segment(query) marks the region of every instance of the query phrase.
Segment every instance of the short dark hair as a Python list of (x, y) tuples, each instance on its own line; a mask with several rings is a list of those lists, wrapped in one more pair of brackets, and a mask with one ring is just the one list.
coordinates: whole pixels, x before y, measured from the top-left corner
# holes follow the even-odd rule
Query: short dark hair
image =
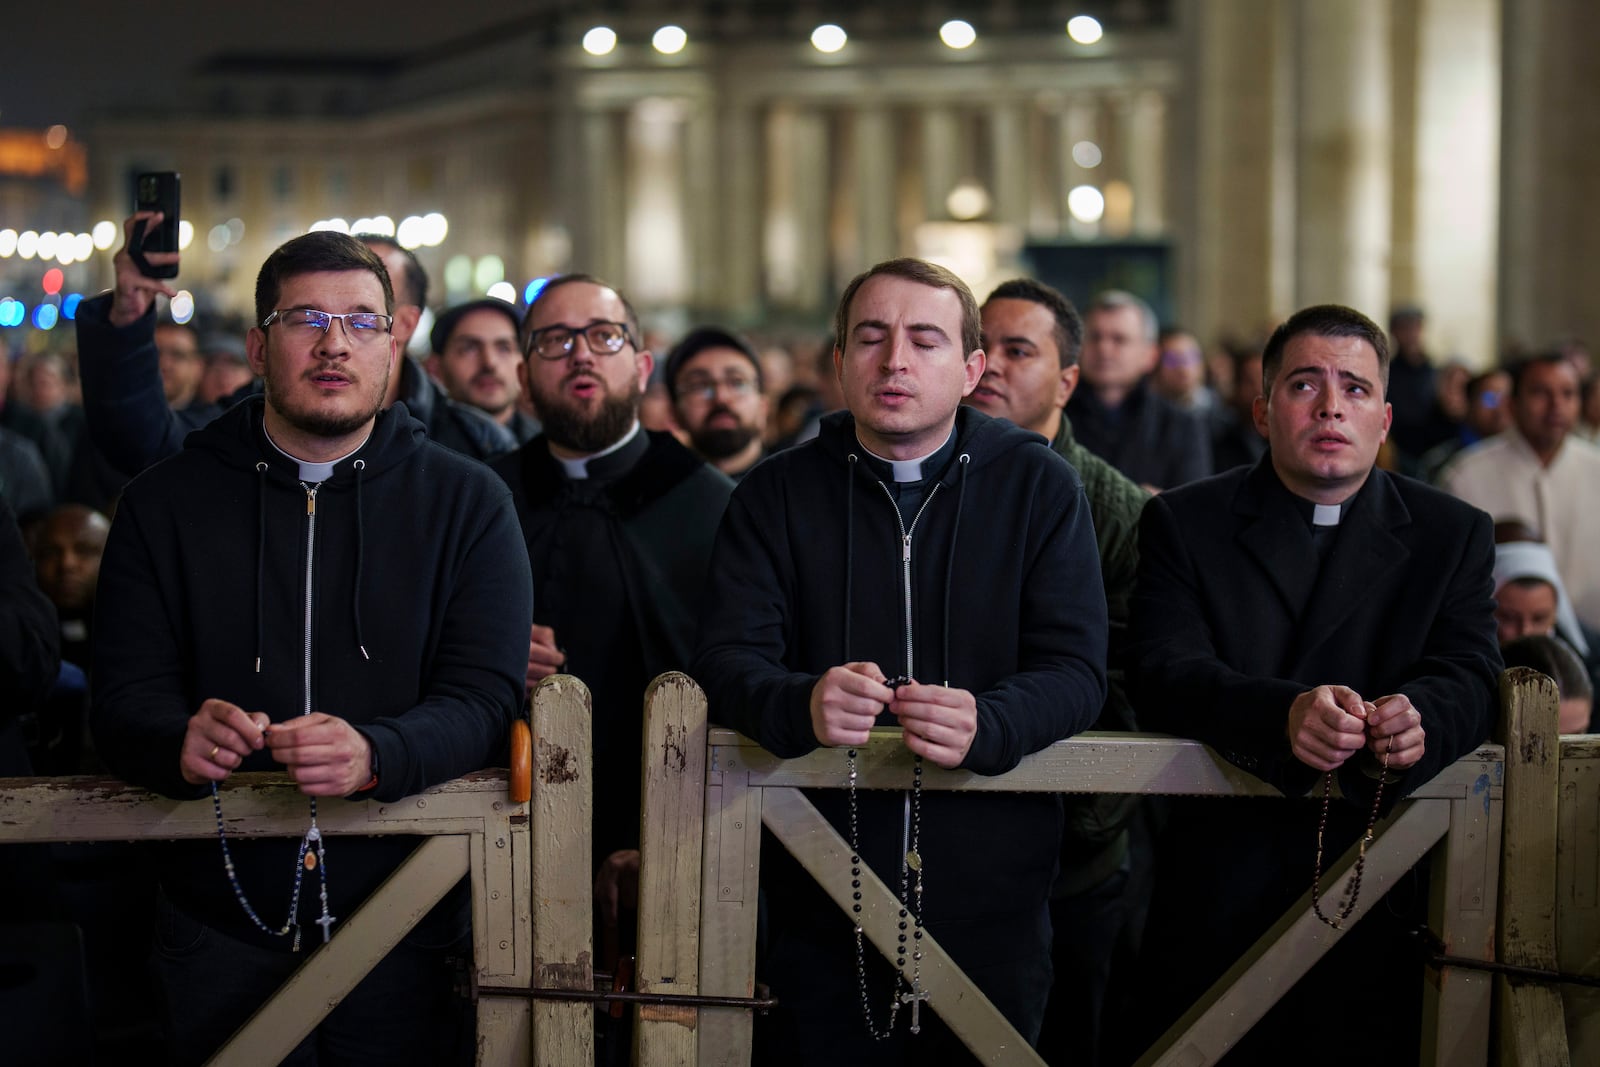
[(1562, 365), (1571, 367), (1575, 380), (1581, 377), (1569, 358), (1557, 350), (1549, 350), (1526, 356), (1514, 362), (1507, 368), (1512, 378), (1512, 387), (1511, 394), (1513, 398), (1520, 397), (1523, 391), (1525, 374), (1534, 366), (1543, 366)]
[(429, 285), (428, 276), (414, 252), (400, 244), (395, 238), (383, 234), (363, 233), (355, 235), (356, 239), (369, 247), (377, 246), (389, 250), (400, 251), (405, 261), (404, 276), (408, 299), (399, 302), (425, 307)]
[(431, 348), (434, 353), (442, 355), (449, 339), (463, 318), (476, 311), (486, 310), (503, 314), (510, 323), (514, 333), (520, 333), (521, 321), (514, 307), (505, 301), (494, 297), (486, 297), (454, 306), (439, 315), (429, 334)]
[(1087, 308), (1087, 315), (1100, 311), (1114, 311), (1127, 308), (1134, 310), (1140, 318), (1141, 337), (1146, 343), (1155, 344), (1159, 337), (1159, 321), (1153, 309), (1147, 301), (1128, 291), (1117, 289), (1108, 289), (1095, 294)]
[(997, 299), (1015, 299), (1029, 301), (1045, 307), (1052, 313), (1055, 323), (1054, 338), (1060, 358), (1060, 367), (1065, 368), (1077, 365), (1083, 339), (1083, 321), (1071, 301), (1053, 287), (1032, 279), (1020, 278), (1001, 283), (986, 298), (984, 305)]
[(536, 309), (555, 290), (565, 285), (575, 283), (585, 283), (608, 289), (615, 293), (623, 305), (626, 318), (626, 323), (632, 342), (636, 349), (641, 348), (643, 344), (639, 319), (631, 303), (619, 288), (600, 278), (583, 272), (574, 272), (551, 277), (540, 289), (528, 306), (522, 320), (519, 341), (526, 355), (529, 325)]
[(370, 271), (381, 282), (386, 314), (393, 314), (394, 296), (389, 275), (381, 259), (363, 241), (336, 231), (315, 231), (290, 240), (270, 254), (259, 271), (255, 290), (256, 324), (260, 324), (275, 309), (285, 280), (304, 274), (323, 272)]
[(1556, 683), (1559, 699), (1593, 699), (1593, 686), (1587, 670), (1578, 654), (1563, 639), (1547, 634), (1524, 636), (1502, 646), (1502, 658), (1506, 667), (1528, 667), (1547, 675)]
[(1465, 393), (1469, 399), (1476, 397), (1486, 390), (1488, 386), (1495, 377), (1507, 373), (1503, 368), (1495, 367), (1478, 373), (1469, 378), (1465, 387)]
[(727, 348), (737, 351), (749, 361), (754, 369), (757, 391), (764, 391), (764, 380), (759, 356), (749, 342), (739, 335), (716, 326), (702, 326), (690, 332), (673, 347), (665, 361), (664, 379), (670, 400), (675, 404), (678, 398), (677, 381), (684, 364), (703, 351), (713, 348)]
[(1373, 321), (1354, 309), (1342, 305), (1326, 304), (1308, 307), (1297, 312), (1275, 330), (1268, 341), (1262, 356), (1262, 396), (1270, 396), (1274, 380), (1281, 367), (1287, 343), (1295, 337), (1305, 335), (1329, 338), (1355, 338), (1367, 342), (1374, 350), (1377, 357), (1380, 385), (1386, 395), (1390, 360), (1390, 352), (1387, 335)]
[(1405, 323), (1425, 321), (1425, 312), (1420, 306), (1412, 304), (1402, 304), (1391, 308), (1389, 319), (1389, 329), (1391, 333), (1395, 332), (1399, 326)]
[(834, 346), (842, 351), (845, 346), (850, 306), (855, 295), (869, 279), (879, 276), (897, 277), (934, 288), (951, 290), (956, 293), (962, 308), (961, 339), (963, 359), (981, 348), (981, 325), (978, 307), (969, 287), (955, 274), (942, 266), (918, 259), (906, 257), (881, 262), (858, 275), (847, 285), (837, 306), (834, 323)]

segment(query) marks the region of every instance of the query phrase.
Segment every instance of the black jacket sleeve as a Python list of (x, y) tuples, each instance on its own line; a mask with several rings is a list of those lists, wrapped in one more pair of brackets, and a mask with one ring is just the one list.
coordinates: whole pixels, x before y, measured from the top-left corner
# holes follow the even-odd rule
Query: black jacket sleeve
[(178, 413), (169, 408), (161, 379), (154, 337), (156, 319), (154, 311), (127, 327), (117, 328), (107, 321), (113, 297), (108, 293), (82, 302), (75, 317), (84, 410), (93, 444), (124, 473), (134, 476), (156, 462), (179, 451), (187, 434), (214, 419), (224, 409), (216, 405), (193, 405)]

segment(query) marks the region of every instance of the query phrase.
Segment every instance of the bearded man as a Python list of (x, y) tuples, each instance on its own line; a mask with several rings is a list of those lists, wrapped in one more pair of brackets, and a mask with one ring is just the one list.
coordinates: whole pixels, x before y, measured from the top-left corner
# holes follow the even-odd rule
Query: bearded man
[(769, 409), (760, 360), (753, 347), (743, 338), (716, 327), (700, 327), (683, 338), (667, 357), (665, 379), (678, 424), (688, 433), (691, 449), (737, 482), (766, 455), (764, 442)]
[(687, 669), (715, 532), (733, 483), (667, 434), (642, 429), (637, 412), (655, 360), (641, 345), (638, 318), (623, 294), (591, 275), (569, 274), (552, 279), (529, 307), (522, 325), (521, 383), (540, 416), (544, 432), (492, 465), (511, 487), (531, 563), (536, 610), (529, 643), (527, 685), (559, 670), (584, 680), (593, 698), (596, 894), (603, 946), (618, 932), (618, 899), (627, 900), (638, 866), (642, 695), (649, 681), (664, 670)]

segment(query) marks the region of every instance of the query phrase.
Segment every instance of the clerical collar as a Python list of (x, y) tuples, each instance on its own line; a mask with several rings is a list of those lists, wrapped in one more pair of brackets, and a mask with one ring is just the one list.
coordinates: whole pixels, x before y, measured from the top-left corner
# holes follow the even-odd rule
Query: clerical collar
[(954, 450), (955, 432), (953, 426), (950, 434), (940, 446), (924, 456), (907, 460), (892, 460), (879, 456), (862, 444), (862, 448), (867, 454), (869, 464), (880, 476), (887, 473), (890, 480), (900, 484), (924, 481), (925, 474), (935, 477), (943, 469)]
[(332, 476), (336, 465), (351, 457), (361, 450), (370, 438), (371, 430), (354, 449), (342, 456), (328, 462), (313, 462), (304, 460), (291, 454), (277, 444), (263, 425), (263, 432), (274, 449), (298, 466), (299, 481), (316, 484), (326, 480)]
[(613, 465), (603, 462), (597, 462), (622, 452), (636, 439), (640, 437), (641, 425), (636, 418), (627, 433), (615, 443), (600, 451), (587, 456), (575, 459), (567, 459), (551, 454), (561, 466), (567, 478), (571, 480), (583, 480), (591, 477), (590, 464), (595, 464), (593, 476), (603, 478), (618, 473), (608, 470)]

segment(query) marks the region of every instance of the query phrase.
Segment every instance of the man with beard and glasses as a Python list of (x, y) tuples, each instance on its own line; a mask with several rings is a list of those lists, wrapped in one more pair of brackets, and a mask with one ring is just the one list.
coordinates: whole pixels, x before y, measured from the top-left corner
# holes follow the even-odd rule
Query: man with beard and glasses
[(713, 538), (733, 484), (666, 433), (643, 430), (637, 416), (654, 357), (640, 346), (639, 320), (625, 298), (608, 284), (585, 274), (569, 274), (552, 279), (530, 305), (523, 322), (521, 380), (541, 417), (543, 433), (492, 466), (511, 487), (531, 563), (536, 611), (527, 653), (527, 686), (559, 670), (579, 677), (591, 689), (594, 720), (596, 911), (604, 954), (629, 932), (619, 922), (619, 905), (629, 905), (638, 865), (642, 696), (649, 681), (663, 671), (688, 668)]
[(689, 434), (692, 449), (732, 479), (738, 481), (766, 454), (764, 444), (769, 402), (765, 393), (760, 360), (752, 346), (736, 335), (715, 327), (701, 327), (683, 338), (668, 356), (665, 379), (679, 425)]
[[(255, 380), (215, 403), (193, 403), (177, 411), (169, 406), (155, 346), (133, 348), (114, 359), (98, 357), (95, 347), (83, 345), (80, 324), (80, 370), (83, 388), (83, 409), (90, 439), (118, 471), (131, 475), (180, 450), (189, 431), (205, 426), (239, 401), (260, 393), (264, 385)], [(419, 323), (427, 293), (427, 276), (414, 254), (385, 235), (361, 234), (356, 238), (374, 252), (386, 268), (394, 298), (392, 336), (396, 343), (396, 361), (383, 398), (384, 409), (403, 401), (408, 414), (422, 423), (429, 437), (454, 451), (484, 461), (515, 449), (517, 442), (511, 432), (476, 407), (455, 402), (405, 351)]]
[[(129, 483), (110, 530), (98, 583), (91, 720), (99, 756), (122, 779), (181, 801), (231, 810), (236, 801), (213, 790), (237, 771), (286, 771), (309, 801), (303, 837), (159, 844), (160, 889), (156, 963), (173, 1063), (201, 1062), (306, 959), (298, 950), (322, 943), (417, 847), (416, 837), (320, 837), (316, 804), (344, 797), (392, 802), (489, 765), (502, 750), (523, 696), (523, 634), (531, 621), (531, 596), (509, 492), (485, 467), (434, 443), (403, 405), (384, 406), (399, 350), (392, 329), (395, 299), (384, 263), (362, 242), (337, 232), (313, 232), (284, 243), (261, 266), (246, 354), (265, 387), (187, 437), (182, 450)], [(458, 1063), (470, 1043), (470, 1006), (454, 993), (454, 959), (471, 958), (470, 888), (463, 881), (371, 970), (288, 1059), (294, 1062)], [(155, 297), (172, 289), (138, 272), (124, 248), (115, 258), (116, 288), (80, 309), (80, 340), (95, 359), (114, 362), (154, 347)], [(157, 265), (178, 261), (173, 253), (149, 256)]]
[(491, 296), (457, 305), (440, 314), (430, 333), (432, 352), (426, 363), (429, 374), (442, 384), (452, 400), (483, 412), (511, 433), (519, 446), (530, 440), (539, 432), (540, 422), (519, 408), (521, 355), (518, 344), (519, 316), (511, 304)]

